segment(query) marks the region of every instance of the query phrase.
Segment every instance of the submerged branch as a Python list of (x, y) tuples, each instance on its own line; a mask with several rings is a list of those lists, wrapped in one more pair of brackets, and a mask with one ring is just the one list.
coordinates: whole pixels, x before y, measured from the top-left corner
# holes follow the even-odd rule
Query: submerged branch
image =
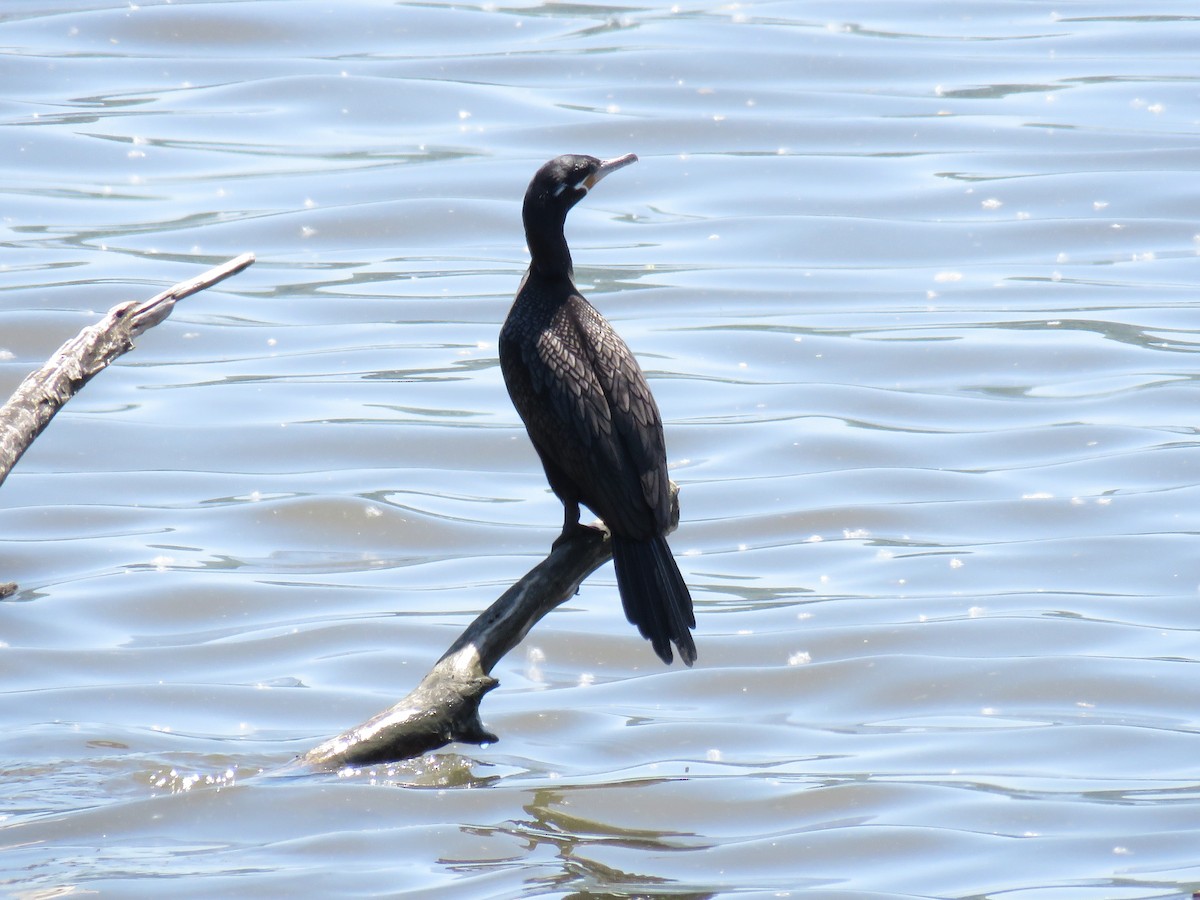
[[(499, 739), (484, 728), (478, 713), (483, 696), (499, 684), (490, 674), (493, 667), (526, 636), (542, 617), (574, 595), (585, 578), (612, 557), (608, 531), (598, 526), (577, 529), (554, 545), (550, 554), (503, 594), (462, 633), (415, 689), (399, 702), (361, 724), (317, 746), (282, 769), (277, 774), (336, 770), (344, 767), (381, 764), (415, 757), (455, 741), (474, 744), (491, 743)], [(678, 488), (672, 483), (672, 530), (678, 522)]]
[[(245, 253), (188, 281), (179, 283), (146, 301), (129, 301), (113, 307), (100, 322), (86, 328), (62, 345), (41, 368), (27, 376), (0, 410), (0, 485), (4, 482), (13, 467), (64, 404), (93, 377), (117, 358), (133, 348), (134, 339), (169, 316), (176, 302), (209, 287), (247, 268), (256, 259), (252, 253)], [(12, 583), (0, 583), (0, 599), (13, 594), (18, 587)]]

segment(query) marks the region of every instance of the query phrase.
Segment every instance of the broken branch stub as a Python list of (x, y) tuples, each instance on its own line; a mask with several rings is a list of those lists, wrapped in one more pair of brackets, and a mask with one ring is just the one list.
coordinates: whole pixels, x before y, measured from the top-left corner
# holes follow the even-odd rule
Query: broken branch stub
[(245, 253), (188, 281), (179, 283), (146, 301), (128, 301), (113, 307), (101, 321), (84, 329), (61, 346), (42, 367), (25, 378), (0, 411), (0, 485), (12, 468), (61, 407), (93, 377), (117, 358), (132, 349), (134, 339), (169, 316), (176, 302), (209, 287), (247, 268), (256, 259), (252, 253)]
[[(176, 302), (213, 285), (245, 269), (255, 261), (254, 253), (244, 253), (187, 281), (179, 283), (144, 302), (127, 301), (112, 308), (100, 322), (85, 328), (76, 336), (62, 344), (42, 367), (27, 376), (0, 410), (0, 485), (4, 482), (13, 467), (65, 403), (93, 377), (120, 356), (132, 349), (134, 339), (169, 316)], [(0, 582), (0, 600), (16, 592), (17, 584)]]

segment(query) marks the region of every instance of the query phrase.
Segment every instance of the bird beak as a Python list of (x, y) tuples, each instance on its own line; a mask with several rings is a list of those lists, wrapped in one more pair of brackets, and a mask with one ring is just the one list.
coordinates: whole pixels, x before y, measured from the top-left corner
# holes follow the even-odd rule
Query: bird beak
[(590, 191), (599, 181), (612, 172), (636, 162), (638, 158), (635, 154), (631, 153), (615, 158), (602, 161), (597, 169), (583, 181), (583, 187)]

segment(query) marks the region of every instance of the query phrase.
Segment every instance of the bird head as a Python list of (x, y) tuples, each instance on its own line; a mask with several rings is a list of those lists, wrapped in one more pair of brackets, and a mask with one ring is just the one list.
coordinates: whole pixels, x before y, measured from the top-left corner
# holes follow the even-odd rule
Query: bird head
[(545, 163), (536, 173), (530, 183), (525, 196), (525, 206), (537, 208), (545, 214), (558, 213), (565, 222), (566, 213), (602, 179), (610, 173), (638, 161), (633, 153), (607, 160), (601, 160), (592, 156), (571, 154), (559, 156)]

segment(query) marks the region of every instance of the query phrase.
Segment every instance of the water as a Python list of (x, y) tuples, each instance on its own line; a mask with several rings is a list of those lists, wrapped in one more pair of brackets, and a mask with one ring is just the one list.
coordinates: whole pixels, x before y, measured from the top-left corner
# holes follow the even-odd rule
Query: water
[[(411, 897), (1001, 897), (1011, 900), (1178, 897), (1200, 888), (1197, 651), (1197, 205), (1199, 21), (1187, 3), (758, 3), (641, 7), (269, 2), (6, 2), (1, 11), (0, 389), (5, 395), (61, 342), (119, 300), (144, 297), (248, 249), (259, 255), (251, 270), (187, 301), (69, 404), (0, 488), (0, 578), (22, 586), (0, 609), (0, 886), (16, 897), (91, 891), (110, 896), (385, 895)], [(638, 352), (663, 410), (684, 519), (672, 542), (697, 601), (697, 668), (663, 667), (622, 618), (608, 567), (502, 662), (482, 716), (502, 741), (332, 778), (259, 777), (404, 695), (473, 616), (545, 553), (561, 516), (501, 386), (494, 339), (525, 263), (518, 199), (537, 164), (562, 151), (640, 155), (571, 214), (578, 282)]]

